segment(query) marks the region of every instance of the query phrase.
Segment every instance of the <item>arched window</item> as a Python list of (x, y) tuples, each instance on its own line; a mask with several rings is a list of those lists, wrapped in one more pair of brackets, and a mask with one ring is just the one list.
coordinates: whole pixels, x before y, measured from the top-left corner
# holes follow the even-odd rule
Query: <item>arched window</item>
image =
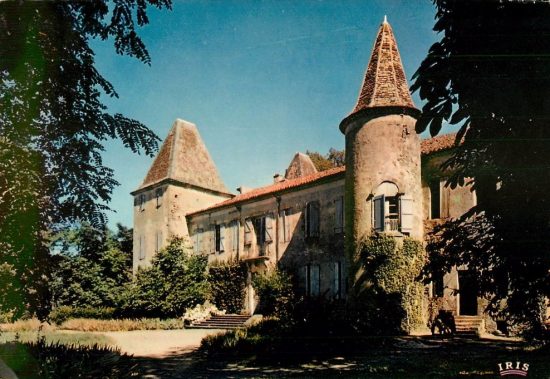
[(412, 230), (412, 199), (404, 194), (400, 193), (396, 183), (385, 181), (378, 186), (373, 193), (372, 202), (373, 229), (378, 232), (397, 231), (407, 234)]

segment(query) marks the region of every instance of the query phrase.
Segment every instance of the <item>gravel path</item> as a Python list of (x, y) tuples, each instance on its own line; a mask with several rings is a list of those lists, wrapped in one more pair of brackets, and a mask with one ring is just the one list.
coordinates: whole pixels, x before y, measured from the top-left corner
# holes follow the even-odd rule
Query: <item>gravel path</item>
[(175, 355), (190, 352), (199, 347), (202, 339), (206, 336), (223, 332), (223, 330), (215, 329), (186, 329), (184, 330), (154, 330), (138, 331), (104, 332), (101, 333), (113, 339), (122, 352), (139, 357), (161, 358)]

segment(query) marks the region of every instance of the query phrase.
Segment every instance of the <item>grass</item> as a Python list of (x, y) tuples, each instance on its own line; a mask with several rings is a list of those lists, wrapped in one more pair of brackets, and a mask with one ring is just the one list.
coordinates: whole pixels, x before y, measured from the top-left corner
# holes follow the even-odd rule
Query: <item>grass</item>
[(46, 343), (49, 344), (56, 343), (66, 345), (71, 345), (92, 346), (96, 345), (105, 346), (114, 346), (115, 344), (113, 340), (105, 335), (93, 333), (87, 333), (55, 331), (47, 331), (39, 333), (35, 331), (25, 331), (21, 332), (4, 332), (0, 333), (0, 344), (4, 344), (10, 342), (30, 343), (35, 342), (40, 338), (44, 338)]
[(255, 369), (249, 375), (263, 377), (270, 372), (272, 376), (301, 377), (324, 376), (380, 378), (493, 378), (499, 376), (497, 363), (518, 361), (530, 364), (528, 378), (547, 378), (550, 371), (550, 346), (535, 346), (519, 341), (500, 341), (485, 339), (456, 338), (442, 339), (429, 336), (373, 337), (346, 336), (309, 333), (290, 328), (284, 329), (271, 321), (247, 329), (228, 332), (222, 335), (210, 336), (204, 340), (201, 348), (208, 358), (201, 364), (211, 372), (217, 372), (221, 377), (233, 375), (234, 371)]
[(66, 321), (61, 326), (57, 327), (62, 330), (66, 330), (94, 332), (122, 331), (145, 330), (166, 330), (183, 329), (183, 321), (180, 319), (169, 319), (165, 320), (157, 319), (131, 319), (111, 320), (83, 319), (71, 319)]
[(20, 320), (13, 323), (4, 323), (0, 324), (0, 332), (28, 332), (41, 330), (45, 332), (49, 331), (62, 330), (89, 332), (133, 331), (134, 330), (171, 330), (184, 328), (182, 319), (170, 319), (162, 320), (157, 318), (143, 319), (110, 319), (106, 320), (82, 318), (74, 318), (66, 321), (59, 325), (54, 325), (40, 321), (36, 319)]

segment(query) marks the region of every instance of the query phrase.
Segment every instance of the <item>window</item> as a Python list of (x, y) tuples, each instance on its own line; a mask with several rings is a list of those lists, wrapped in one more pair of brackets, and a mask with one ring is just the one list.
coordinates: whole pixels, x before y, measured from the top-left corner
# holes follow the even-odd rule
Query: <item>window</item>
[(244, 244), (247, 245), (251, 245), (252, 243), (252, 236), (253, 224), (251, 219), (246, 219), (244, 225)]
[(305, 237), (308, 238), (315, 237), (319, 237), (319, 218), (320, 214), (319, 207), (319, 202), (315, 201), (307, 203), (306, 207), (305, 224)]
[(373, 226), (374, 230), (379, 232), (390, 231), (400, 231), (405, 234), (407, 234), (411, 232), (413, 224), (413, 202), (411, 198), (406, 196), (389, 196), (381, 195), (373, 198)]
[(203, 250), (202, 249), (203, 229), (197, 228), (195, 231), (194, 239), (195, 237), (194, 246), (195, 244), (194, 249), (197, 254), (201, 252)]
[(281, 210), (282, 235), (282, 242), (286, 242), (290, 241), (291, 237), (290, 216), (289, 218), (290, 213), (290, 209)]
[(319, 265), (307, 265), (305, 269), (306, 269), (306, 296), (319, 296), (320, 292), (320, 269)]
[(163, 241), (163, 235), (162, 231), (158, 231), (156, 234), (156, 243), (155, 252), (157, 252), (157, 253), (162, 249)]
[(335, 200), (335, 223), (334, 232), (337, 234), (343, 233), (344, 223), (344, 212), (343, 195)]
[(431, 207), (431, 211), (430, 213), (431, 219), (436, 219), (441, 218), (441, 189), (439, 180), (435, 180), (430, 183)]
[(239, 240), (239, 224), (237, 220), (236, 220), (231, 223), (232, 248), (233, 252), (238, 250)]
[(139, 209), (140, 211), (144, 211), (145, 209), (145, 203), (146, 201), (145, 194), (141, 194), (140, 193), (138, 202), (139, 204)]
[(334, 262), (334, 281), (333, 286), (334, 292), (334, 296), (337, 300), (341, 298), (341, 281), (342, 267), (341, 262)]
[(223, 225), (217, 224), (219, 225), (215, 225), (215, 250), (217, 253), (221, 253), (225, 251), (224, 247), (225, 231), (224, 225)]
[(254, 229), (256, 233), (256, 239), (257, 245), (262, 246), (267, 243), (271, 243), (273, 240), (274, 231), (273, 233), (273, 214), (267, 214), (269, 215), (259, 217), (254, 219)]
[(156, 203), (156, 207), (159, 208), (162, 204), (162, 197), (163, 193), (162, 188), (157, 188), (155, 192)]
[(142, 234), (139, 238), (139, 259), (141, 260), (145, 259), (145, 238)]

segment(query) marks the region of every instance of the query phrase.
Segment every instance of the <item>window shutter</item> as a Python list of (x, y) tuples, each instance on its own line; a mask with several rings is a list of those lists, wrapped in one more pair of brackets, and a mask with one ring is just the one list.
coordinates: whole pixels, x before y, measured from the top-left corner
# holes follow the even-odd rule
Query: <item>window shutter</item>
[(239, 237), (239, 225), (238, 221), (233, 221), (232, 226), (232, 250), (235, 251), (238, 249)]
[(225, 241), (225, 227), (222, 223), (222, 225), (220, 225), (220, 250), (218, 251), (223, 252), (225, 251), (224, 243)]
[(320, 269), (319, 265), (309, 265), (310, 269), (311, 289), (311, 296), (319, 296), (320, 292)]
[(380, 232), (384, 231), (385, 205), (385, 195), (374, 197), (373, 202), (373, 220), (374, 230)]
[(272, 242), (274, 233), (272, 232), (274, 231), (273, 224), (273, 214), (269, 213), (271, 214), (266, 215), (265, 220), (265, 242)]
[(216, 238), (215, 240), (216, 234), (216, 228), (215, 230), (216, 225), (212, 225), (211, 224), (210, 229), (208, 232), (209, 246), (208, 250), (210, 254), (215, 254), (216, 250)]
[(290, 211), (291, 210), (287, 209), (283, 211), (284, 231), (284, 241), (286, 242), (290, 241), (291, 236), (290, 217)]
[(139, 237), (139, 259), (145, 259), (145, 238), (143, 235)]
[(335, 233), (341, 233), (343, 230), (343, 197), (340, 197), (335, 200)]
[(400, 224), (400, 229), (402, 233), (411, 233), (413, 226), (413, 199), (405, 195), (400, 197), (399, 198), (399, 202)]
[(246, 219), (244, 225), (244, 243), (245, 245), (249, 245), (252, 244), (252, 228), (253, 230), (252, 220), (250, 219)]
[(341, 298), (341, 262), (334, 262), (334, 282), (333, 284), (334, 296), (337, 300)]
[(312, 205), (312, 236), (317, 237), (319, 236), (320, 232), (320, 206), (319, 202), (314, 202)]

